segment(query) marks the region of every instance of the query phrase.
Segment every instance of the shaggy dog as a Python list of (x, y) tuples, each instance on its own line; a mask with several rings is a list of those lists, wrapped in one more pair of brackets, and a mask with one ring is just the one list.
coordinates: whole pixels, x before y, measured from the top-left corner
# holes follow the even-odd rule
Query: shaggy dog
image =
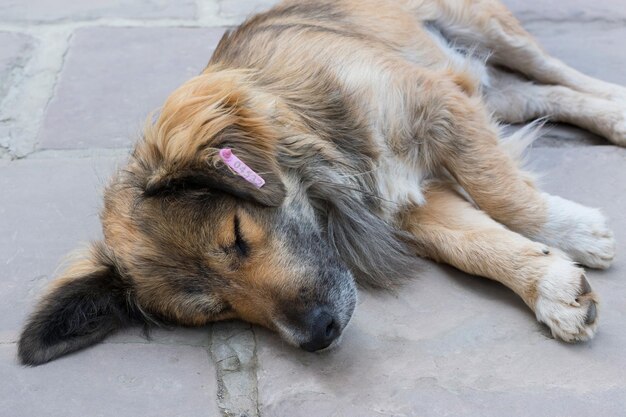
[(172, 93), (156, 117), (150, 119), (125, 168), (117, 173), (105, 191), (102, 221), (104, 236), (54, 282), (26, 324), (19, 345), (19, 357), (24, 364), (37, 365), (97, 342), (118, 328), (136, 322), (166, 322), (195, 327), (223, 319), (240, 319), (276, 330), (287, 342), (313, 352), (336, 344), (354, 312), (357, 286), (387, 288), (415, 275), (421, 256), (447, 263), (467, 272), (499, 281), (517, 293), (556, 337), (568, 342), (590, 340), (597, 329), (597, 299), (579, 265), (607, 269), (614, 256), (614, 239), (600, 211), (539, 191), (515, 159), (534, 134), (532, 127), (504, 139), (498, 122), (515, 123), (546, 117), (592, 130), (619, 145), (626, 145), (626, 89), (583, 75), (546, 54), (498, 0), (287, 0), (268, 12), (255, 16), (224, 36), (205, 70)]

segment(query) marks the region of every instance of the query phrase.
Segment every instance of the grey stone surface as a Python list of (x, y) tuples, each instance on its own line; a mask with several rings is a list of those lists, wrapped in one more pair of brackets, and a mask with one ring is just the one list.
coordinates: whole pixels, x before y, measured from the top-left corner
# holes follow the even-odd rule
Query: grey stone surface
[(32, 34), (37, 40), (30, 57), (24, 66), (18, 65), (11, 73), (9, 83), (6, 87), (6, 95), (0, 103), (0, 147), (4, 148), (11, 158), (22, 157), (33, 152), (35, 148), (35, 143), (44, 113), (46, 107), (56, 84), (58, 74), (61, 70), (69, 38), (72, 31), (65, 27), (43, 28), (24, 25), (5, 25), (0, 19), (0, 27), (8, 26), (9, 29), (26, 31)]
[(95, 0), (83, 1), (61, 0), (3, 0), (0, 4), (0, 17), (2, 21), (19, 22), (53, 22), (73, 20), (88, 20), (102, 18), (133, 18), (144, 19), (167, 18), (193, 18), (197, 12), (194, 0), (179, 0), (175, 2), (164, 0)]
[[(0, 32), (0, 100), (1, 102), (8, 89), (13, 78), (15, 78), (21, 67), (23, 67), (27, 61), (33, 46), (33, 40), (28, 36), (23, 34), (7, 32)], [(3, 117), (0, 114), (0, 119)]]
[(0, 202), (0, 275), (2, 279), (2, 298), (12, 303), (0, 303), (0, 333), (2, 341), (14, 340), (27, 310), (46, 283), (50, 280), (62, 257), (85, 241), (99, 236), (98, 211), (100, 204), (97, 190), (107, 176), (114, 161), (106, 160), (96, 162), (88, 159), (74, 160), (59, 159), (55, 160), (28, 160), (0, 163), (0, 188), (2, 195)]
[(174, 345), (180, 345), (209, 348), (210, 343), (211, 325), (197, 328), (173, 327), (151, 327), (147, 333), (142, 327), (133, 327), (122, 330), (109, 336), (103, 343), (107, 344), (132, 343)]
[(218, 404), (224, 415), (229, 416), (252, 417), (258, 417), (257, 389), (256, 384), (256, 345), (253, 333), (249, 324), (241, 322), (225, 322), (213, 324), (210, 351), (217, 369), (218, 391)]
[(129, 147), (139, 136), (140, 130), (148, 114), (159, 107), (173, 90), (188, 79), (202, 71), (223, 32), (221, 28), (204, 29), (186, 28), (123, 28), (95, 27), (76, 31), (72, 40), (63, 71), (54, 95), (48, 108), (39, 137), (40, 147), (44, 149), (64, 149), (94, 147), (106, 148), (115, 147)]
[[(559, 416), (620, 415), (626, 407), (626, 358), (623, 353), (626, 337), (623, 321), (626, 311), (626, 282), (622, 279), (626, 269), (624, 258), (619, 256), (614, 266), (606, 272), (588, 271), (588, 277), (602, 299), (600, 332), (590, 344), (568, 345), (551, 339), (547, 330), (534, 321), (533, 315), (513, 293), (496, 283), (468, 276), (449, 267), (433, 265), (395, 295), (362, 292), (360, 304), (339, 348), (324, 354), (309, 354), (287, 346), (274, 335), (262, 329), (255, 329), (258, 339), (259, 407), (263, 416), (309, 416), (313, 409), (317, 416), (489, 416)], [(626, 150), (608, 147), (534, 150), (530, 158), (542, 172), (546, 190), (592, 206), (601, 206), (611, 219), (618, 243), (618, 254), (626, 251), (626, 218), (622, 215), (626, 202)]]
[[(608, 140), (592, 133), (574, 126), (564, 124), (552, 123), (548, 123), (540, 129), (539, 135), (532, 146), (536, 148), (565, 148), (585, 146), (601, 146), (609, 144)], [(505, 126), (504, 131), (508, 134), (520, 129), (523, 125), (516, 125)]]
[[(273, 0), (88, 0), (0, 0), (0, 231), (0, 415), (15, 416), (233, 416), (244, 417), (317, 416), (555, 416), (622, 415), (626, 406), (625, 307), (624, 254), (626, 238), (625, 198), (626, 151), (607, 146), (604, 139), (573, 127), (549, 125), (529, 159), (543, 171), (544, 189), (589, 205), (602, 207), (611, 218), (618, 240), (618, 258), (613, 268), (607, 272), (589, 271), (589, 279), (602, 298), (600, 332), (592, 343), (571, 346), (554, 341), (515, 295), (496, 283), (466, 275), (449, 267), (431, 264), (397, 294), (362, 293), (359, 308), (340, 348), (326, 354), (310, 354), (291, 348), (268, 331), (237, 322), (192, 329), (155, 329), (148, 340), (139, 328), (130, 328), (109, 337), (101, 344), (34, 369), (17, 366), (15, 342), (25, 318), (65, 255), (87, 240), (99, 238), (100, 190), (134, 141), (147, 114), (159, 106), (172, 90), (203, 69), (224, 28), (202, 28), (238, 22), (277, 3)], [(587, 74), (624, 85), (626, 3), (622, 0), (504, 0), (550, 53)], [(2, 158), (27, 158), (11, 162)]]
[[(626, 61), (626, 49), (623, 44), (626, 37), (626, 23), (605, 23), (601, 22), (585, 23), (576, 23), (560, 22), (552, 24), (529, 23), (524, 26), (530, 33), (534, 35), (547, 52), (587, 75), (622, 85), (626, 85), (626, 72), (624, 68)], [(622, 2), (624, 12), (626, 16), (626, 2)]]
[(280, 2), (276, 0), (218, 0), (219, 10), (220, 15), (237, 19), (242, 20), (252, 15), (252, 14), (264, 11)]
[(622, 0), (600, 0), (596, 1), (582, 0), (502, 0), (504, 4), (508, 6), (521, 21), (525, 22), (536, 20), (541, 20), (553, 22), (568, 21), (603, 21), (622, 22), (626, 21), (626, 6)]
[[(101, 237), (98, 214), (101, 203), (101, 190), (113, 170), (125, 158), (53, 158), (12, 161), (0, 161), (0, 278), (0, 299), (6, 301), (0, 303), (0, 343), (14, 342), (18, 337), (21, 326), (48, 282), (52, 280), (65, 255), (91, 240)], [(198, 346), (208, 346), (209, 328), (194, 329), (155, 329), (152, 333), (152, 343), (179, 344)], [(119, 343), (137, 342), (149, 343), (140, 330), (134, 327), (109, 338), (106, 342)]]
[(44, 416), (49, 417), (105, 417), (145, 416), (158, 417), (212, 417), (220, 415), (216, 402), (215, 370), (205, 348), (181, 346), (119, 344), (95, 347), (36, 368), (23, 368), (15, 362), (15, 345), (0, 345), (0, 409), (3, 416), (20, 417)]
[(598, 146), (603, 146), (610, 143), (607, 139), (590, 132), (574, 126), (563, 124), (559, 124), (549, 123), (542, 128), (540, 133), (541, 135), (534, 144), (535, 147), (559, 147)]

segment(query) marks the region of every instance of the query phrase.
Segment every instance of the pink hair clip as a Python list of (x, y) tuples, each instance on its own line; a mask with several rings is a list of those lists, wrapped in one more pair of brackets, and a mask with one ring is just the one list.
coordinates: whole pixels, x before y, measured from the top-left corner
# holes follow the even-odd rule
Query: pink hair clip
[(224, 148), (219, 151), (219, 155), (223, 162), (227, 165), (247, 181), (255, 186), (255, 187), (260, 188), (265, 184), (265, 180), (236, 156), (232, 152), (232, 150), (228, 148)]

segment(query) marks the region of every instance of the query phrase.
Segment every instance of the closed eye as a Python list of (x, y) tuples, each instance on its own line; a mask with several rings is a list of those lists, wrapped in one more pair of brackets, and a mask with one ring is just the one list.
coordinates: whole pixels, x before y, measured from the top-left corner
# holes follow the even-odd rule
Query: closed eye
[(249, 246), (243, 237), (241, 231), (240, 221), (239, 216), (235, 215), (234, 220), (234, 229), (235, 241), (233, 245), (234, 248), (237, 253), (238, 254), (243, 257), (248, 255), (250, 250)]

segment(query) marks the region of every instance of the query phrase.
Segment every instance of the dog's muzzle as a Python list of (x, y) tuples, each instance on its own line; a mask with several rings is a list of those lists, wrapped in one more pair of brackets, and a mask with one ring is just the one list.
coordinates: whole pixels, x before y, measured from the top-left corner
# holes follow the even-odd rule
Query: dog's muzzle
[(340, 327), (337, 321), (332, 315), (330, 310), (324, 307), (317, 307), (309, 313), (305, 319), (306, 327), (308, 328), (309, 340), (300, 344), (301, 348), (309, 352), (313, 352), (324, 349), (331, 345), (332, 343), (341, 333)]

